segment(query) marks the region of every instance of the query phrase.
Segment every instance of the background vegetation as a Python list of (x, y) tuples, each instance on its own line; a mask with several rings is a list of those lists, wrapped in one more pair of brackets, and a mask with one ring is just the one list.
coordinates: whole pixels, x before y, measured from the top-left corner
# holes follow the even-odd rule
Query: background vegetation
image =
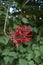
[[(0, 65), (43, 65), (43, 0), (0, 0)], [(9, 41), (10, 41), (9, 36), (11, 30), (15, 30), (18, 26), (18, 25), (22, 26), (25, 25), (31, 27), (32, 27), (32, 33), (33, 35), (32, 40), (26, 43), (24, 43), (20, 46), (15, 46), (17, 45), (12, 46)]]

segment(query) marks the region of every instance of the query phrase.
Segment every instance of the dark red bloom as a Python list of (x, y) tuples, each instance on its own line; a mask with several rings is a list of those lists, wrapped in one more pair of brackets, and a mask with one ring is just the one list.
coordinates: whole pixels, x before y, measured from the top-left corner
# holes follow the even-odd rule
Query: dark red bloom
[(30, 33), (32, 29), (33, 28), (29, 28), (25, 25), (22, 27), (18, 26), (18, 27), (14, 32), (13, 30), (10, 34), (12, 38), (12, 42), (14, 43), (11, 44), (16, 44), (20, 46), (22, 42), (27, 42), (31, 40), (32, 40), (32, 34)]

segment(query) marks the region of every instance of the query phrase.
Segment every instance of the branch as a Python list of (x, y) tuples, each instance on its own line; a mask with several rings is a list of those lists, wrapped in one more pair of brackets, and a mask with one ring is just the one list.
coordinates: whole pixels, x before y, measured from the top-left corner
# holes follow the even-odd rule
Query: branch
[(23, 4), (23, 7), (30, 1), (28, 0)]
[(7, 37), (9, 37), (6, 32), (6, 27), (8, 15), (8, 11), (9, 7), (8, 7), (5, 19), (4, 28), (4, 35)]
[(30, 1), (28, 0), (25, 2), (25, 5)]

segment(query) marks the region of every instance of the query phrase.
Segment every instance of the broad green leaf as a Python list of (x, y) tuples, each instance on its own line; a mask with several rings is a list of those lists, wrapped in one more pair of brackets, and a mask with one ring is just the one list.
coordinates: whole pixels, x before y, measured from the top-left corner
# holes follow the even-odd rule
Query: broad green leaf
[(42, 61), (40, 57), (34, 57), (34, 61), (38, 64), (42, 62), (40, 61)]
[(19, 27), (15, 24), (13, 24), (13, 29), (17, 29), (15, 28)]
[(35, 44), (33, 44), (32, 47), (33, 50), (39, 50), (39, 46)]
[(11, 49), (7, 48), (3, 50), (2, 55), (3, 55), (7, 56), (9, 54), (10, 50)]
[(32, 43), (32, 41), (30, 41), (23, 44), (30, 46)]
[(3, 58), (6, 65), (9, 63), (11, 64), (13, 62), (14, 58), (12, 57), (6, 56)]
[(15, 58), (17, 58), (17, 53), (13, 52), (11, 52), (10, 51), (9, 56), (11, 56)]
[(5, 56), (10, 56), (16, 58), (17, 58), (17, 53), (8, 51), (5, 51), (1, 54)]
[(43, 37), (40, 37), (41, 41), (43, 41)]
[(23, 23), (29, 23), (27, 18), (22, 18)]
[(43, 55), (43, 46), (40, 46), (40, 50)]
[(10, 63), (11, 58), (7, 56), (8, 57), (4, 57), (5, 64), (7, 65), (8, 63), (9, 61)]
[(31, 30), (37, 34), (38, 33), (38, 29), (35, 27)]
[(43, 44), (43, 41), (40, 41), (40, 44)]
[(40, 35), (37, 35), (37, 41), (40, 41)]
[(35, 57), (39, 57), (41, 55), (39, 50), (34, 50), (35, 56)]
[(19, 50), (21, 53), (26, 52), (26, 48), (24, 48), (21, 46), (20, 45)]
[(37, 65), (31, 60), (29, 63), (29, 65)]
[(42, 63), (38, 65), (43, 65), (43, 63)]
[(27, 64), (28, 62), (24, 59), (19, 59), (19, 65), (29, 65)]
[(43, 59), (43, 53), (41, 56), (41, 59)]
[(26, 55), (28, 56), (26, 57), (28, 60), (32, 60), (30, 59), (34, 58), (34, 53), (32, 52)]
[(1, 53), (3, 54), (2, 55), (6, 56), (9, 55), (10, 52), (9, 51), (5, 51)]
[(1, 36), (0, 39), (0, 43), (2, 43), (6, 45), (8, 42), (9, 40), (10, 39), (4, 36)]

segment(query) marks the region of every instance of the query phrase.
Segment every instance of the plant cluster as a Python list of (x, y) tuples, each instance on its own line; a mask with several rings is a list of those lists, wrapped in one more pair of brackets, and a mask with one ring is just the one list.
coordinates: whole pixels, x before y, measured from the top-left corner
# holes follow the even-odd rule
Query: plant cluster
[(0, 0), (0, 65), (43, 65), (43, 1), (41, 0), (33, 0), (35, 1), (31, 0), (26, 0), (28, 1), (24, 0)]

